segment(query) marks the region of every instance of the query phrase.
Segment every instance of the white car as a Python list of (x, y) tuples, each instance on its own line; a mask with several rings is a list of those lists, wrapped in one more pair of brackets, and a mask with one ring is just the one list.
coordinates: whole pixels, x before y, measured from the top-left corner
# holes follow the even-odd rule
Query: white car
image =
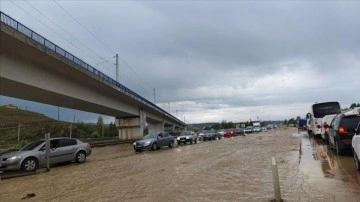
[(352, 143), (351, 141), (352, 147), (352, 148), (354, 159), (355, 166), (358, 171), (360, 171), (360, 162), (359, 158), (360, 154), (360, 122), (359, 122), (355, 130), (355, 133), (353, 137), (352, 138)]
[(337, 114), (330, 114), (332, 115), (327, 115), (322, 118), (321, 129), (321, 136), (323, 140), (327, 143), (329, 142), (329, 138), (328, 133), (329, 127), (332, 121), (336, 115)]

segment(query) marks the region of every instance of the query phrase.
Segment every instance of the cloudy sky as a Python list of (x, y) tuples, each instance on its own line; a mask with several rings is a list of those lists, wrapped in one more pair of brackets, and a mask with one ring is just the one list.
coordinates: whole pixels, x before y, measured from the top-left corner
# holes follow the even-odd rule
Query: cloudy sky
[[(18, 1), (0, 0), (0, 10), (61, 47), (85, 61), (109, 76), (115, 79), (115, 54), (119, 54), (120, 82), (129, 88), (181, 119), (188, 123), (219, 122), (223, 120), (237, 122), (257, 119), (268, 120), (283, 120), (299, 116), (304, 117), (313, 102), (339, 101), (343, 108), (349, 107), (351, 103), (360, 102), (360, 76), (360, 2), (352, 1), (182, 1)], [(0, 105), (14, 103), (30, 110), (39, 111), (57, 119), (57, 107), (22, 101), (12, 98), (0, 96)], [(96, 120), (97, 115), (61, 108), (60, 118), (66, 121), (79, 120), (87, 122)], [(105, 117), (112, 122), (113, 117)]]

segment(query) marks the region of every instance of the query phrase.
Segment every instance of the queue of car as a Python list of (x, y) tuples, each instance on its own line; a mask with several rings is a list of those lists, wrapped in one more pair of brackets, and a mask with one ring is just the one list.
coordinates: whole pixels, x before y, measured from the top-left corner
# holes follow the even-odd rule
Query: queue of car
[[(217, 130), (203, 130), (198, 134), (193, 131), (183, 131), (176, 137), (166, 132), (153, 132), (146, 135), (141, 139), (133, 143), (134, 150), (138, 152), (145, 150), (157, 150), (163, 147), (173, 148), (175, 140), (179, 146), (182, 144), (189, 144), (198, 143), (198, 141), (205, 141), (216, 140), (243, 135), (246, 133), (252, 133), (253, 131), (245, 130), (249, 128), (234, 128)], [(6, 171), (9, 170), (15, 170), (34, 171), (38, 168), (46, 166), (47, 163), (46, 158), (46, 140), (42, 139), (31, 143), (18, 150), (1, 154), (0, 157), (0, 170)], [(63, 137), (49, 138), (50, 147), (49, 154), (49, 164), (52, 165), (65, 162), (85, 163), (86, 157), (90, 155), (92, 151), (91, 145), (74, 138)]]
[(323, 117), (320, 124), (318, 126), (321, 130), (321, 136), (322, 140), (326, 142), (338, 155), (342, 155), (346, 153), (352, 153), (356, 169), (360, 171), (360, 163), (359, 159), (360, 153), (360, 108), (353, 109), (336, 114), (330, 114)]

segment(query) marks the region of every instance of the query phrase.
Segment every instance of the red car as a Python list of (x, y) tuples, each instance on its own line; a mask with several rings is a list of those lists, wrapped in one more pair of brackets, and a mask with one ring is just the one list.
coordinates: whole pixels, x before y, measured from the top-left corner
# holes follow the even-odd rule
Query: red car
[(224, 133), (224, 137), (233, 137), (237, 135), (237, 133), (236, 129), (226, 129)]

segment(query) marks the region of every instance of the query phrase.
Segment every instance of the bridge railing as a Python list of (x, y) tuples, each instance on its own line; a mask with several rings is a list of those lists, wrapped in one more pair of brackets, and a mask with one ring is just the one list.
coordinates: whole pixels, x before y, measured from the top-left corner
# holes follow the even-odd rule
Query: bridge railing
[[(121, 91), (145, 104), (149, 105), (158, 110), (165, 115), (173, 119), (178, 120), (178, 119), (153, 103), (149, 101), (115, 80), (78, 58), (55, 44), (38, 34), (9, 16), (4, 13), (0, 11), (0, 21), (15, 30), (16, 30), (30, 38), (34, 41), (60, 56), (67, 59), (77, 65), (84, 70), (98, 78), (102, 80), (105, 80), (108, 85), (110, 84), (116, 87)], [(184, 124), (181, 120), (180, 123)]]

